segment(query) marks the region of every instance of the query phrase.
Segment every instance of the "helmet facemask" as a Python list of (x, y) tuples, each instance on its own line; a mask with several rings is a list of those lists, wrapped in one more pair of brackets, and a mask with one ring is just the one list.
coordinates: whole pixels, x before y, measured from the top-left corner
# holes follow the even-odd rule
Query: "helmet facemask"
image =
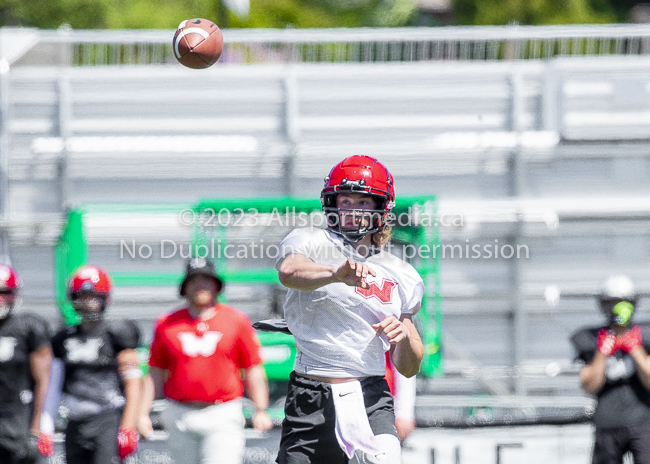
[(622, 327), (630, 325), (636, 305), (636, 301), (632, 301), (617, 299), (601, 299), (599, 302), (601, 310), (608, 318), (610, 325), (616, 325)]
[(0, 320), (6, 319), (11, 313), (15, 305), (16, 300), (16, 296), (15, 292), (9, 291), (0, 291)]
[(74, 309), (81, 317), (83, 322), (96, 322), (103, 319), (104, 312), (110, 301), (110, 292), (112, 287), (112, 283), (109, 276), (105, 271), (98, 267), (93, 265), (85, 265), (76, 270), (68, 284), (68, 297)]
[(612, 275), (602, 284), (598, 296), (598, 300), (601, 310), (608, 319), (610, 325), (615, 325), (624, 327), (629, 325), (633, 315), (639, 295), (632, 281), (627, 277), (623, 275)]
[(74, 309), (81, 317), (83, 322), (96, 322), (102, 320), (107, 306), (108, 300), (107, 296), (93, 292), (76, 292), (71, 295), (71, 302)]
[[(370, 195), (378, 205), (375, 209), (355, 208), (343, 208), (337, 206), (337, 198), (339, 193), (348, 193), (344, 191), (335, 194), (331, 194), (324, 196), (324, 203), (323, 210), (327, 218), (328, 229), (352, 243), (356, 243), (363, 239), (366, 235), (381, 232), (386, 226), (386, 219), (387, 213), (381, 203), (386, 203), (386, 199), (376, 195)], [(360, 193), (365, 195), (365, 192), (350, 192), (353, 193)]]

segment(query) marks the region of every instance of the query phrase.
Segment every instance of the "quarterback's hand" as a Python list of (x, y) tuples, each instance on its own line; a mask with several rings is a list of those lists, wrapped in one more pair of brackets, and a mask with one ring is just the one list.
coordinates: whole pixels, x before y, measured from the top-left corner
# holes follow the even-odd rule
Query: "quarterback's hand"
[(367, 264), (356, 262), (350, 257), (346, 262), (341, 265), (335, 272), (335, 278), (339, 281), (344, 283), (349, 286), (355, 287), (368, 288), (368, 285), (365, 280), (368, 274), (376, 277), (376, 271), (369, 267)]
[(600, 352), (606, 356), (610, 356), (614, 354), (619, 348), (618, 341), (612, 332), (604, 328), (599, 330), (597, 340), (597, 348)]
[(54, 446), (53, 440), (53, 436), (49, 434), (41, 433), (38, 435), (38, 439), (37, 446), (39, 451), (42, 456), (49, 457), (54, 455), (53, 445)]
[(620, 349), (626, 353), (630, 353), (636, 348), (642, 346), (642, 340), (641, 329), (639, 325), (635, 325), (632, 329), (622, 334), (617, 337), (617, 341)]
[(408, 327), (400, 320), (393, 316), (390, 316), (380, 322), (372, 325), (372, 326), (376, 331), (376, 336), (380, 336), (383, 332), (385, 334), (390, 344), (395, 345), (410, 337), (410, 333)]
[(126, 427), (120, 426), (117, 437), (118, 447), (118, 453), (121, 460), (125, 460), (128, 456), (132, 454), (137, 450), (138, 446), (138, 433), (135, 428), (130, 427)]
[(261, 432), (265, 432), (269, 430), (273, 427), (273, 422), (269, 415), (267, 411), (263, 410), (257, 410), (253, 413), (252, 420), (252, 424), (253, 428)]

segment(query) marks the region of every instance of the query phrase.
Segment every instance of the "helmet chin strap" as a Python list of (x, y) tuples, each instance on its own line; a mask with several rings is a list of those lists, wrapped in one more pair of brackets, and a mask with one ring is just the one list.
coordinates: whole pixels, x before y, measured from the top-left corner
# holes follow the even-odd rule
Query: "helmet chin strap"
[(352, 232), (352, 230), (349, 231), (351, 232), (346, 232), (345, 228), (340, 230), (341, 231), (333, 231), (336, 233), (340, 235), (344, 240), (350, 244), (355, 244), (362, 240), (367, 234), (361, 234), (357, 232)]

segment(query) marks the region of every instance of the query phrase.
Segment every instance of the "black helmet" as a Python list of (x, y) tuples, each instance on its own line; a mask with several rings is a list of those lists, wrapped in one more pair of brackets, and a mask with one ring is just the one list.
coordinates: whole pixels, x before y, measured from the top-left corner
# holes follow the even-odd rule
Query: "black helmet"
[(180, 285), (179, 293), (183, 298), (185, 295), (185, 287), (189, 278), (196, 275), (205, 275), (213, 278), (217, 285), (217, 294), (222, 290), (224, 285), (222, 280), (216, 273), (215, 267), (211, 262), (204, 258), (194, 258), (189, 260), (186, 265), (185, 277), (184, 278)]

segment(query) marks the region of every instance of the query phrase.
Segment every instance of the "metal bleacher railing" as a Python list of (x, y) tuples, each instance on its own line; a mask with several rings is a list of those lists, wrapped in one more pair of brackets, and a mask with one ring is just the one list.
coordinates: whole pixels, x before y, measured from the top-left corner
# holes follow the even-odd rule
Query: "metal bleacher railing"
[[(508, 59), (527, 60), (548, 59), (556, 56), (599, 55), (650, 55), (650, 27), (643, 25), (591, 25), (587, 26), (507, 26), (431, 28), (349, 29), (224, 30), (225, 47), (221, 62), (242, 63), (335, 62), (339, 63), (376, 62), (403, 62), (441, 60), (497, 60)], [(131, 31), (78, 31), (67, 28), (56, 31), (34, 31), (31, 41), (44, 50), (58, 49), (59, 59), (70, 65), (85, 66), (92, 65), (157, 64), (175, 61), (171, 47), (172, 30)]]

